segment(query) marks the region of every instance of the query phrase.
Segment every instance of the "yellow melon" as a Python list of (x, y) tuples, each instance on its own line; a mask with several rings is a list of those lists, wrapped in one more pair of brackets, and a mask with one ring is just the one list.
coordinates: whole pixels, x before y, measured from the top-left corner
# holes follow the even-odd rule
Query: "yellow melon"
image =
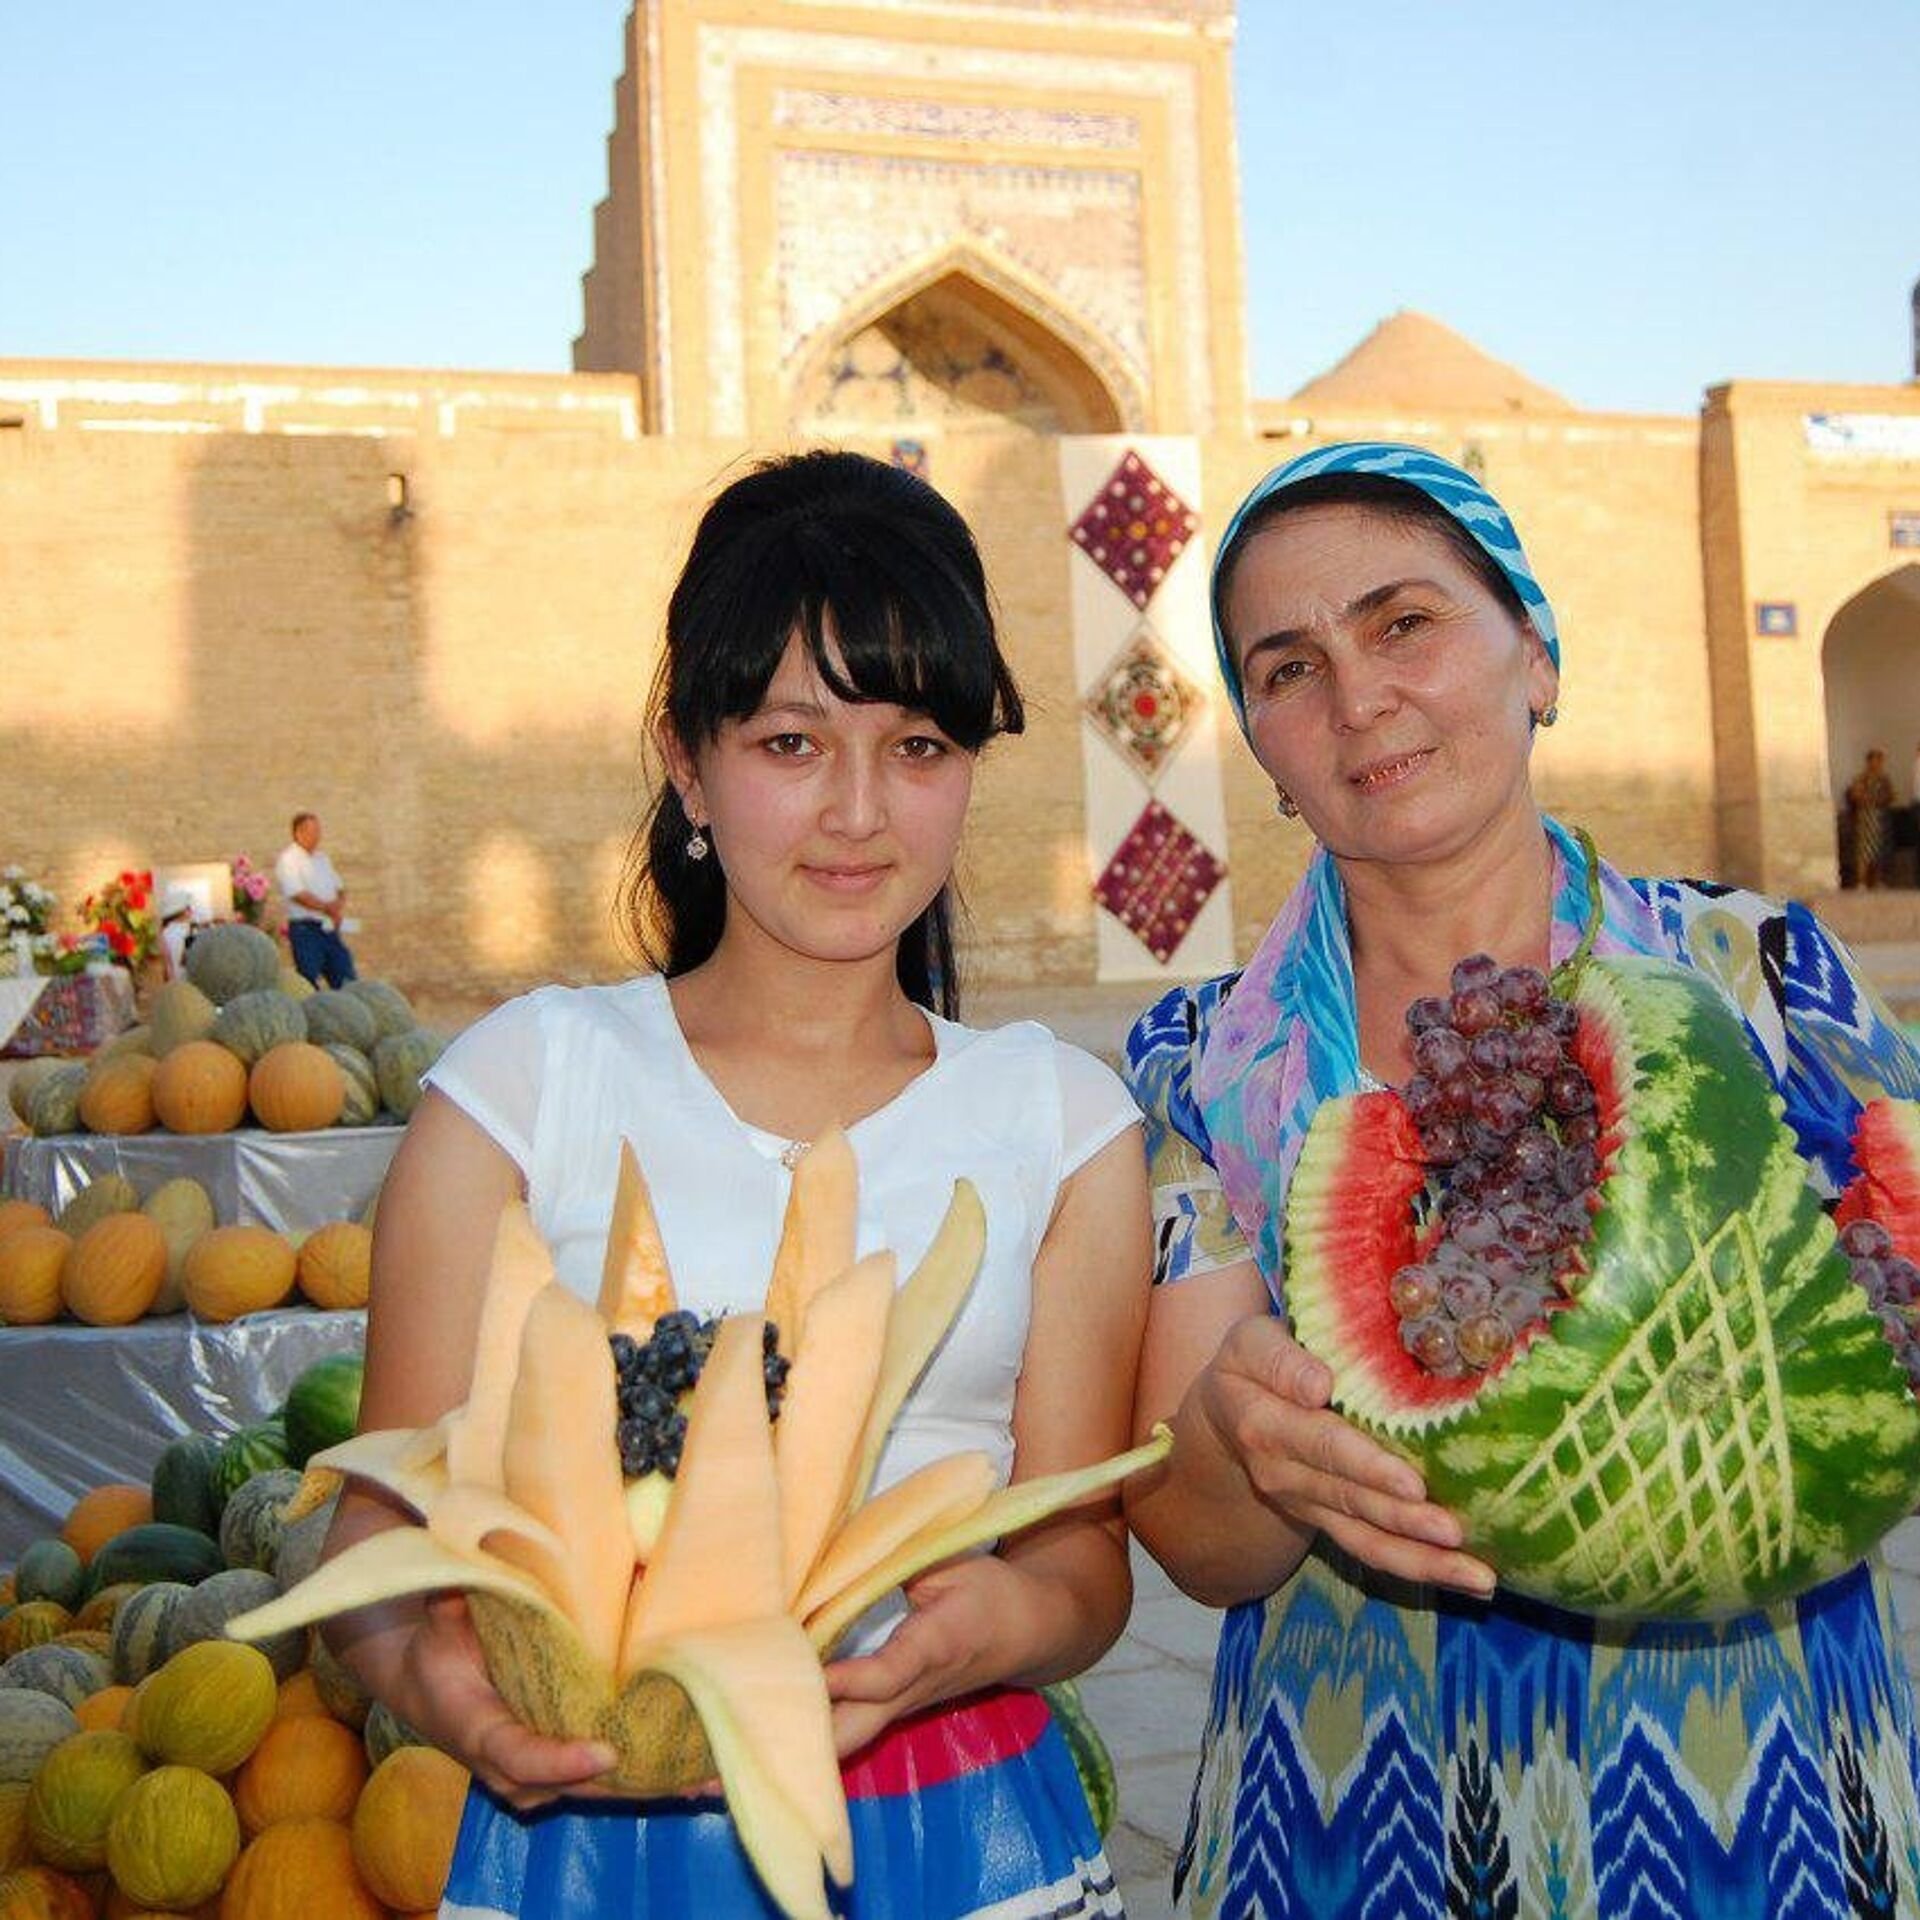
[(408, 1745), (386, 1757), (368, 1780), (352, 1816), (353, 1855), (364, 1881), (379, 1899), (403, 1911), (436, 1908), (443, 1894), (469, 1786), (468, 1771), (437, 1748)]
[(337, 1221), (318, 1228), (302, 1241), (297, 1260), (298, 1289), (315, 1305), (326, 1310), (366, 1307), (370, 1294), (371, 1231), (356, 1222)]
[(0, 1200), (0, 1238), (4, 1238), (9, 1232), (25, 1226), (45, 1226), (51, 1224), (51, 1217), (45, 1208), (37, 1203), (23, 1199)]
[(158, 1123), (174, 1133), (194, 1135), (222, 1132), (238, 1126), (246, 1115), (248, 1070), (236, 1054), (213, 1040), (196, 1038), (176, 1044), (160, 1062), (153, 1082), (153, 1102)]
[(221, 1920), (325, 1920), (386, 1920), (386, 1908), (364, 1884), (355, 1864), (351, 1836), (345, 1824), (319, 1819), (296, 1819), (270, 1825), (246, 1845), (230, 1874), (222, 1895)]
[(321, 1712), (275, 1719), (233, 1780), (233, 1800), (247, 1837), (285, 1820), (307, 1817), (349, 1822), (370, 1772), (362, 1739), (344, 1725)]
[(151, 1130), (155, 1124), (153, 1085), (159, 1063), (149, 1053), (122, 1052), (101, 1060), (90, 1069), (79, 1096), (78, 1109), (82, 1125), (94, 1133), (113, 1135), (137, 1135)]
[(273, 1132), (318, 1131), (332, 1126), (338, 1119), (346, 1100), (346, 1084), (340, 1067), (323, 1048), (306, 1041), (284, 1041), (270, 1048), (253, 1066), (248, 1080), (248, 1101), (261, 1124)]
[(74, 1240), (57, 1227), (28, 1225), (0, 1238), (0, 1322), (16, 1325), (44, 1324), (57, 1318), (62, 1308), (61, 1273)]
[[(188, 1251), (182, 1269), (182, 1286), (189, 1307), (201, 1319), (221, 1323), (280, 1305), (293, 1289), (296, 1269), (295, 1251), (281, 1235), (258, 1225), (235, 1225), (215, 1228), (201, 1236)], [(0, 1256), (9, 1243), (0, 1242)]]
[(63, 1265), (61, 1283), (65, 1304), (78, 1320), (93, 1326), (123, 1326), (142, 1318), (155, 1301), (167, 1276), (168, 1246), (158, 1222), (141, 1213), (116, 1213), (95, 1223), (74, 1243)]

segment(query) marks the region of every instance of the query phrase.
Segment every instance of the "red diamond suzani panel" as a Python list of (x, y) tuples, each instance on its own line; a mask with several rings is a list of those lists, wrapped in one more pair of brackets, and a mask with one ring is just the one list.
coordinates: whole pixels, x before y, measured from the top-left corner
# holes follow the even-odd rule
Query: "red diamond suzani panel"
[(1153, 780), (1188, 732), (1201, 706), (1201, 695), (1150, 629), (1142, 627), (1087, 696), (1084, 707), (1098, 728), (1148, 782)]
[(1179, 947), (1202, 908), (1224, 876), (1224, 866), (1156, 799), (1143, 810), (1095, 884), (1095, 896), (1163, 965)]
[(1198, 516), (1131, 448), (1070, 530), (1070, 538), (1092, 558), (1136, 608), (1145, 608), (1173, 563), (1198, 530)]

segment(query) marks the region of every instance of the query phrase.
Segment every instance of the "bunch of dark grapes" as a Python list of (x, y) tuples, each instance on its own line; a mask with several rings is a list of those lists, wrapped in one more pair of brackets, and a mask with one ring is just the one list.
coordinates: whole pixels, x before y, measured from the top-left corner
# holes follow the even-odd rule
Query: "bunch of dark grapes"
[(1920, 1266), (1896, 1252), (1889, 1231), (1872, 1219), (1860, 1218), (1849, 1223), (1839, 1234), (1840, 1247), (1849, 1260), (1852, 1276), (1878, 1314), (1888, 1342), (1893, 1347), (1914, 1392), (1920, 1393), (1920, 1280)]
[[(619, 1420), (616, 1432), (623, 1476), (632, 1480), (656, 1470), (671, 1478), (677, 1474), (688, 1423), (679, 1402), (697, 1383), (721, 1322), (716, 1317), (703, 1320), (688, 1310), (676, 1310), (660, 1316), (645, 1343), (619, 1332), (609, 1337), (616, 1369)], [(763, 1332), (763, 1372), (770, 1420), (778, 1417), (790, 1363), (777, 1349), (778, 1329), (768, 1321)]]
[(1602, 1173), (1595, 1093), (1590, 1079), (1568, 1050), (1578, 1020), (1570, 1003), (1552, 998), (1546, 976), (1533, 967), (1504, 968), (1480, 953), (1453, 967), (1449, 995), (1419, 998), (1406, 1010), (1415, 1071), (1401, 1092), (1425, 1156), (1440, 1230), (1422, 1259), (1395, 1272), (1389, 1287), (1406, 1349), (1428, 1371), (1447, 1377), (1494, 1368), (1511, 1353), (1518, 1338), (1569, 1299), (1569, 1279), (1578, 1269)]

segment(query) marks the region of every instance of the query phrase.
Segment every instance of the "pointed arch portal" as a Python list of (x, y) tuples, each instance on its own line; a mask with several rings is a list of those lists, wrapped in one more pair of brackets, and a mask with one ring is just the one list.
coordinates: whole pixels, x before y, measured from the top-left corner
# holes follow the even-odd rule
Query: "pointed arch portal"
[(844, 318), (834, 337), (806, 359), (794, 392), (793, 417), (802, 424), (824, 429), (959, 425), (971, 419), (1052, 434), (1102, 434), (1142, 425), (1138, 404), (1124, 404), (1095, 363), (1097, 345), (1038, 294), (969, 251), (894, 280)]
[(1871, 747), (1883, 747), (1900, 804), (1916, 798), (1908, 789), (1915, 752), (1920, 748), (1920, 564), (1908, 563), (1872, 583), (1840, 608), (1827, 628), (1822, 651), (1830, 788), (1836, 810), (1844, 803), (1845, 790)]

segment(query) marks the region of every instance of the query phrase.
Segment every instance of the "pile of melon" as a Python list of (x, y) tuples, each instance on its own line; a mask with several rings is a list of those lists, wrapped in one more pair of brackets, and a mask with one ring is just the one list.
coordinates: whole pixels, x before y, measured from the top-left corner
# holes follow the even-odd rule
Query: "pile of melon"
[(65, 1317), (93, 1326), (124, 1326), (146, 1317), (188, 1311), (204, 1322), (223, 1323), (299, 1300), (327, 1310), (363, 1308), (369, 1293), (372, 1234), (366, 1221), (331, 1221), (294, 1238), (259, 1224), (218, 1224), (206, 1188), (187, 1176), (169, 1179), (143, 1197), (121, 1174), (105, 1174), (86, 1185), (54, 1218), (35, 1201), (0, 1199), (0, 1325), (43, 1325)]
[(31, 1062), (14, 1076), (8, 1094), (18, 1121), (38, 1137), (84, 1132), (125, 1137), (160, 1130), (186, 1135), (220, 1134), (252, 1124), (279, 1133), (405, 1120), (419, 1100), (421, 1078), (445, 1043), (420, 1023), (403, 993), (383, 980), (356, 980), (339, 990), (315, 989), (283, 965), (275, 941), (257, 929), (235, 922), (207, 928), (186, 955), (186, 974), (155, 992), (146, 1023), (114, 1038), (84, 1062), (48, 1058)]
[(280, 1593), (314, 1566), (332, 1510), (333, 1475), (303, 1476), (292, 1461), (350, 1431), (357, 1402), (358, 1356), (323, 1360), (297, 1380), (278, 1421), (282, 1435), (182, 1436), (163, 1453), (149, 1486), (101, 1486), (78, 1501), (57, 1535), (33, 1543), (0, 1584), (0, 1914), (129, 1916), (155, 1912), (218, 1913), (235, 1920), (314, 1914), (354, 1920), (437, 1908), (468, 1781), (464, 1770), (372, 1703), (318, 1642), (301, 1632), (246, 1646), (224, 1636), (226, 1621)]

